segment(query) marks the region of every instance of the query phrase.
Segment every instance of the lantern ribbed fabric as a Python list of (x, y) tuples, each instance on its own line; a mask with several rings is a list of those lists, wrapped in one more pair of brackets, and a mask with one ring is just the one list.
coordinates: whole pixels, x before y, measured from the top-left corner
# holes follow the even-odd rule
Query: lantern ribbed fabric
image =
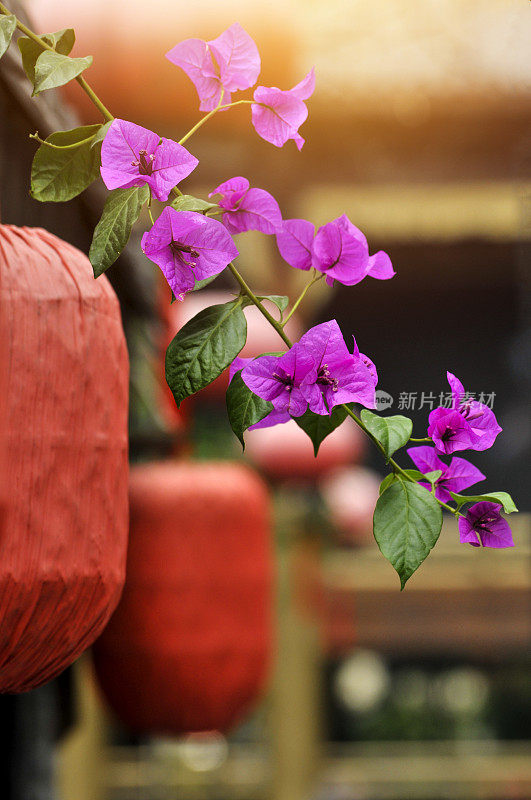
[(94, 648), (94, 662), (101, 687), (116, 715), (136, 732), (174, 734), (212, 730), (226, 731), (242, 718), (260, 696), (265, 684), (271, 649), (272, 589), (272, 550), (268, 491), (259, 477), (245, 465), (228, 462), (167, 462), (132, 468), (130, 495), (131, 522), (126, 584), (120, 604)]
[(3, 401), (4, 449), (5, 512), (0, 534), (0, 691), (14, 693), (32, 689), (56, 676), (82, 652), (102, 630), (119, 599), (124, 579), (128, 524), (127, 406), (128, 402), (128, 359), (117, 298), (105, 277), (94, 280), (89, 260), (79, 251), (44, 230), (0, 225), (0, 311), (7, 342), (3, 358), (5, 397)]

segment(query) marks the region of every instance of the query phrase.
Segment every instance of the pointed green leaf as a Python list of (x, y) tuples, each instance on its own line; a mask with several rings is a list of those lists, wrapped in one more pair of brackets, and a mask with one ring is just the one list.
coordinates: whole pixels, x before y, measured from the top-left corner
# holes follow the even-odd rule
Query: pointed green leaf
[(73, 48), (75, 41), (75, 33), (73, 29), (69, 28), (52, 33), (42, 35), (42, 39), (59, 53), (63, 55), (68, 55)]
[(217, 204), (197, 198), (191, 195), (182, 195), (171, 201), (171, 206), (178, 211), (191, 211), (200, 213), (217, 207)]
[(241, 297), (225, 304), (212, 306), (203, 310), (184, 325), (171, 342), (166, 352), (166, 379), (178, 406), (187, 397), (202, 389), (220, 375), (239, 353), (245, 344), (247, 331), (246, 319), (242, 309), (244, 305)]
[(434, 485), (436, 482), (442, 475), (442, 470), (436, 470), (425, 473), (424, 476), (430, 484)]
[(44, 141), (50, 144), (42, 144), (36, 152), (32, 164), (30, 193), (35, 200), (42, 201), (63, 202), (72, 199), (85, 189), (99, 176), (100, 156), (99, 148), (91, 148), (92, 138), (99, 129), (100, 125), (89, 125), (70, 130), (53, 133)]
[(16, 17), (13, 15), (2, 15), (0, 18), (0, 58), (6, 52), (10, 44), (14, 32), (16, 28)]
[(378, 499), (374, 513), (373, 524), (374, 536), (383, 555), (388, 559), (399, 575), (402, 590), (408, 580), (427, 556), (437, 541), (442, 525), (442, 509), (432, 494), (418, 484), (399, 479), (388, 486)]
[[(380, 485), (379, 492), (380, 496), (384, 492), (386, 488), (394, 482), (401, 479), (399, 474), (392, 472), (386, 476)], [(407, 469), (403, 471), (411, 478), (415, 481), (424, 481), (426, 476), (423, 475), (420, 471), (413, 469)]]
[(488, 501), (502, 505), (504, 512), (508, 514), (519, 511), (509, 493), (502, 491), (497, 492), (492, 492), (474, 496), (467, 496), (451, 492), (449, 493), (458, 505), (458, 508), (467, 503), (475, 503), (483, 501)]
[(35, 63), (35, 76), (33, 84), (34, 88), (33, 95), (36, 95), (43, 91), (61, 86), (67, 83), (79, 75), (92, 64), (92, 56), (80, 58), (74, 58), (54, 52), (46, 50), (40, 54)]
[(396, 450), (405, 445), (409, 440), (412, 430), (412, 422), (409, 418), (399, 415), (385, 417), (381, 417), (366, 409), (361, 410), (361, 417), (362, 421), (369, 431), (380, 443), (384, 449), (386, 455), (389, 459)]
[[(35, 84), (35, 70), (36, 62), (39, 57), (46, 50), (40, 44), (27, 37), (19, 37), (18, 44), (22, 57), (23, 68), (32, 84)], [(72, 48), (75, 40), (75, 32), (71, 29), (65, 29), (54, 33), (45, 34), (41, 37), (46, 43), (55, 48), (56, 52), (62, 55), (68, 55)]]
[(196, 282), (192, 290), (190, 291), (197, 291), (203, 288), (208, 285), (215, 280), (218, 276), (219, 275), (214, 275), (206, 278), (202, 280)]
[(301, 416), (294, 419), (300, 428), (305, 431), (311, 440), (314, 448), (314, 455), (317, 456), (320, 446), (324, 439), (346, 420), (347, 412), (342, 406), (336, 406), (330, 415), (320, 415), (313, 412), (309, 409)]
[(94, 231), (93, 237), (89, 252), (89, 259), (92, 264), (95, 278), (104, 273), (117, 259), (127, 244), (132, 228), (139, 216), (142, 208), (149, 200), (149, 190), (147, 186), (116, 189), (109, 193), (105, 202), (102, 215)]
[(240, 370), (233, 377), (227, 390), (226, 397), (227, 410), (230, 424), (233, 431), (240, 441), (244, 450), (245, 444), (243, 434), (248, 428), (263, 419), (273, 408), (273, 404), (253, 394), (242, 379)]
[(91, 147), (93, 148), (97, 145), (102, 143), (112, 123), (112, 120), (100, 126), (91, 143)]
[(39, 44), (27, 37), (19, 37), (17, 43), (21, 53), (23, 67), (29, 80), (33, 86), (35, 79), (35, 65), (37, 59), (45, 49)]
[(280, 313), (280, 319), (282, 319), (284, 311), (285, 311), (289, 303), (289, 298), (286, 296), (270, 295), (265, 296), (258, 296), (258, 300), (268, 300), (274, 304), (279, 309)]

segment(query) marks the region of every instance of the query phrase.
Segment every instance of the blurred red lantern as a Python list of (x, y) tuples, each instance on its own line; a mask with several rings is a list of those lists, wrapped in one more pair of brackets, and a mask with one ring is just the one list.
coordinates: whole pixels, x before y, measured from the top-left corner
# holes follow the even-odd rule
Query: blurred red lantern
[(3, 365), (5, 395), (2, 401), (4, 426), (3, 443), (7, 456), (4, 524), (0, 530), (0, 692), (19, 692), (32, 689), (57, 675), (91, 644), (104, 627), (119, 598), (124, 578), (127, 535), (127, 429), (128, 361), (117, 298), (105, 277), (94, 280), (90, 263), (81, 252), (42, 229), (19, 228), (0, 225), (0, 305), (7, 363)]
[(132, 470), (130, 492), (131, 523), (126, 585), (120, 604), (93, 650), (96, 673), (107, 700), (119, 718), (135, 731), (174, 734), (212, 730), (226, 731), (248, 711), (263, 689), (271, 653), (272, 565), (269, 498), (265, 486), (255, 473), (242, 464), (226, 462), (167, 462), (136, 467)]
[(284, 424), (246, 432), (246, 455), (271, 479), (283, 481), (312, 481), (337, 467), (360, 460), (365, 450), (365, 443), (362, 435), (348, 420), (331, 433), (322, 443), (317, 457), (315, 457), (312, 443), (306, 433), (292, 420)]

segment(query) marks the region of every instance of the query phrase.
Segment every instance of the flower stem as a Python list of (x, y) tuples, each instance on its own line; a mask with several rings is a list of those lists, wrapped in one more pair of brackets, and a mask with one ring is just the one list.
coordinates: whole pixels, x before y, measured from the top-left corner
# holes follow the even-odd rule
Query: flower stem
[[(75, 79), (93, 103), (99, 110), (103, 116), (108, 121), (112, 121), (114, 117), (97, 96), (93, 90), (83, 77), (79, 74)], [(16, 25), (18, 29), (44, 49), (53, 52), (57, 52), (54, 48), (45, 42), (41, 37), (36, 34), (16, 17)], [(0, 2), (0, 12), (4, 15), (15, 16), (4, 4)]]
[(224, 93), (224, 89), (222, 89), (220, 99), (218, 105), (204, 116), (179, 140), (178, 144), (182, 145), (204, 124), (222, 108), (228, 107), (230, 106), (222, 106), (222, 104)]
[(42, 145), (44, 145), (53, 149), (61, 150), (68, 149), (74, 149), (83, 145), (90, 141), (94, 138), (94, 135), (82, 140), (74, 142), (70, 144), (64, 145), (56, 145), (43, 139), (38, 135), (38, 131), (34, 134), (29, 134), (29, 138), (38, 141)]
[(410, 437), (409, 441), (416, 442), (432, 442), (432, 439), (428, 437), (424, 438), (416, 438)]
[(292, 347), (292, 343), (289, 338), (284, 332), (281, 324), (275, 320), (252, 291), (242, 276), (238, 271), (232, 262), (227, 265), (228, 266), (239, 285), (242, 291), (260, 311), (267, 320), (274, 328), (289, 348)]
[[(347, 405), (343, 405), (343, 407), (347, 413), (375, 444), (392, 468), (393, 472), (399, 475), (408, 482), (417, 483), (417, 481), (401, 468), (399, 464), (392, 458), (388, 458), (383, 447), (373, 434), (368, 430), (362, 421)], [(462, 516), (457, 509), (453, 508), (447, 504), (435, 498), (440, 506), (456, 516)]]
[(218, 110), (223, 110), (235, 107), (236, 106), (244, 104), (257, 104), (254, 100), (243, 99), (243, 100), (236, 101), (232, 103), (220, 106), (219, 106)]
[(315, 274), (311, 279), (306, 285), (299, 296), (288, 314), (283, 320), (281, 324), (285, 326), (293, 314), (297, 309), (307, 293), (311, 286), (320, 280), (325, 276), (322, 272), (321, 274), (316, 277)]

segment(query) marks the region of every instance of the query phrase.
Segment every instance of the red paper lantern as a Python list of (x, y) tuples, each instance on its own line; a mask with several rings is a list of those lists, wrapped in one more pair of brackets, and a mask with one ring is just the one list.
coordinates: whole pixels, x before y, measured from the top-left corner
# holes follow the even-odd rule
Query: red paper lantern
[(226, 462), (169, 462), (136, 467), (132, 470), (130, 493), (131, 522), (126, 585), (119, 606), (94, 648), (95, 667), (102, 689), (117, 716), (137, 732), (177, 734), (210, 730), (226, 731), (244, 715), (263, 690), (271, 651), (272, 587), (272, 561), (269, 499), (265, 485), (254, 472), (242, 464)]
[(82, 253), (44, 230), (0, 226), (0, 307), (3, 333), (7, 337), (3, 407), (4, 453), (7, 457), (4, 525), (0, 530), (0, 691), (13, 693), (32, 689), (56, 676), (85, 650), (102, 630), (117, 603), (123, 585), (127, 536), (127, 426), (128, 360), (117, 298), (105, 277), (94, 280), (89, 261)]

